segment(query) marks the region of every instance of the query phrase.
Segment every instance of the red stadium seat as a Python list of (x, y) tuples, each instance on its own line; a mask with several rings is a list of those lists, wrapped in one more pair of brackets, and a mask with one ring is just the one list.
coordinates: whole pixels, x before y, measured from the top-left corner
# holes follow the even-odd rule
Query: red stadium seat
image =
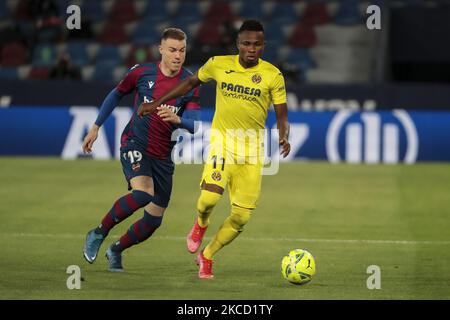
[(325, 3), (315, 2), (309, 2), (306, 7), (302, 18), (302, 22), (305, 24), (316, 25), (320, 25), (325, 24), (331, 21), (327, 8)]
[(114, 21), (114, 23), (121, 24), (128, 23), (137, 20), (137, 16), (136, 9), (134, 3), (134, 1), (124, 0), (119, 0), (114, 3), (109, 16), (109, 21)]
[(31, 70), (28, 76), (29, 79), (40, 80), (48, 79), (50, 74), (50, 71), (48, 67), (38, 66), (34, 66)]
[(200, 27), (197, 33), (197, 42), (201, 45), (207, 45), (216, 46), (220, 44), (221, 43), (221, 39), (220, 26), (217, 22), (212, 22), (204, 21)]
[(15, 13), (15, 18), (18, 20), (32, 20), (32, 18), (30, 10), (29, 1), (25, 0), (20, 0), (20, 1), (17, 5)]
[(314, 29), (314, 25), (309, 24), (302, 21), (296, 25), (293, 31), (289, 40), (289, 46), (296, 48), (309, 48), (314, 47), (317, 43), (317, 36)]
[(102, 43), (105, 44), (113, 44), (117, 45), (122, 44), (128, 41), (128, 37), (125, 31), (124, 25), (115, 23), (116, 22), (111, 22), (107, 24), (106, 24), (101, 35), (98, 40)]
[(1, 52), (0, 63), (2, 65), (14, 66), (18, 66), (26, 64), (28, 59), (28, 52), (25, 46), (21, 43), (17, 42), (13, 42), (8, 44), (4, 46)]
[(225, 21), (232, 21), (233, 17), (233, 13), (230, 5), (229, 2), (225, 1), (216, 1), (218, 2), (213, 2), (210, 6), (205, 16), (205, 19), (212, 22), (213, 21), (217, 23), (221, 23)]

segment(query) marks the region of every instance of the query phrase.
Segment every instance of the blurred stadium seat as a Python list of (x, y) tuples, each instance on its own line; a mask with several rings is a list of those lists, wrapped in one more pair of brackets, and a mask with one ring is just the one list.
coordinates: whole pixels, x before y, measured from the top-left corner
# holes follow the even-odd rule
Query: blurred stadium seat
[(205, 19), (210, 21), (214, 21), (222, 23), (226, 21), (232, 21), (234, 15), (233, 12), (232, 8), (229, 3), (228, 1), (217, 1), (212, 3), (211, 3), (206, 14), (205, 15)]
[(42, 66), (36, 65), (38, 66), (33, 66), (28, 76), (29, 79), (38, 80), (44, 80), (49, 78), (50, 74), (50, 70), (48, 66)]
[(296, 9), (292, 2), (276, 2), (273, 7), (271, 11), (267, 17), (267, 20), (269, 20), (273, 23), (277, 24), (277, 25), (281, 24), (285, 25), (294, 24), (297, 22), (298, 18)]
[(33, 66), (44, 66), (49, 67), (55, 63), (56, 59), (56, 51), (55, 47), (51, 44), (47, 43), (48, 44), (40, 44), (36, 46), (33, 52), (33, 58), (32, 62)]
[(28, 52), (26, 47), (22, 43), (18, 42), (7, 43), (1, 50), (0, 64), (7, 66), (20, 66), (26, 64), (28, 57)]
[(307, 23), (303, 20), (296, 25), (289, 39), (289, 44), (291, 47), (298, 48), (300, 47), (305, 48), (309, 48), (315, 46), (317, 43), (317, 37), (314, 26), (309, 23)]
[(354, 25), (362, 23), (362, 17), (360, 13), (359, 4), (359, 0), (342, 0), (340, 4), (339, 8), (336, 14), (333, 18), (334, 23), (341, 25)]
[(145, 63), (149, 61), (153, 61), (154, 59), (151, 47), (149, 46), (137, 46), (139, 45), (132, 47), (126, 59), (126, 66), (129, 68), (137, 64)]
[(87, 48), (88, 42), (84, 41), (73, 41), (68, 43), (66, 51), (70, 56), (72, 61), (76, 66), (81, 67), (82, 67), (90, 63), (90, 59)]
[(243, 1), (241, 8), (240, 14), (240, 17), (248, 19), (264, 20), (265, 14), (264, 15), (263, 5), (261, 1), (255, 0), (251, 0), (247, 1)]
[(19, 79), (19, 76), (18, 69), (14, 67), (2, 66), (0, 68), (0, 78), (4, 79), (9, 80)]
[(300, 69), (305, 71), (317, 67), (317, 64), (312, 57), (308, 49), (302, 48), (293, 48), (295, 49), (291, 49), (287, 57), (287, 62), (293, 65), (297, 65)]
[(95, 22), (99, 22), (103, 21), (106, 17), (106, 13), (102, 1), (83, 1), (83, 2), (80, 8), (84, 18), (90, 21)]
[(329, 23), (331, 19), (330, 16), (329, 11), (325, 3), (321, 2), (309, 2), (306, 7), (303, 13), (302, 19), (301, 20), (304, 24), (311, 25), (320, 25), (324, 24)]
[(97, 67), (100, 63), (109, 63), (114, 65), (118, 65), (122, 63), (122, 58), (118, 47), (113, 45), (104, 45), (99, 48), (99, 49), (95, 58)]

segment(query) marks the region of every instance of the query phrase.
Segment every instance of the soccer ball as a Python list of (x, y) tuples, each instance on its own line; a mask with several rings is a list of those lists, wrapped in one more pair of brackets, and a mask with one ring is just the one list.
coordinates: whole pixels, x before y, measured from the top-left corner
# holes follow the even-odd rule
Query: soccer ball
[(304, 284), (310, 281), (314, 275), (316, 270), (314, 257), (307, 251), (303, 249), (297, 249), (290, 251), (288, 255), (284, 256), (281, 263), (281, 272), (283, 277), (290, 282), (294, 284)]

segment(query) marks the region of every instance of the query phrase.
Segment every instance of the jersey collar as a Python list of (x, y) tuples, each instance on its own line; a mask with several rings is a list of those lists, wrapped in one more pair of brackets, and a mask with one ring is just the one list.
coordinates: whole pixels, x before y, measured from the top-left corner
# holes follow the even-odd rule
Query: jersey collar
[(257, 71), (259, 70), (262, 63), (262, 61), (260, 57), (256, 66), (249, 68), (245, 68), (240, 64), (239, 59), (239, 55), (236, 55), (235, 58), (235, 64), (238, 71), (245, 72), (252, 72)]

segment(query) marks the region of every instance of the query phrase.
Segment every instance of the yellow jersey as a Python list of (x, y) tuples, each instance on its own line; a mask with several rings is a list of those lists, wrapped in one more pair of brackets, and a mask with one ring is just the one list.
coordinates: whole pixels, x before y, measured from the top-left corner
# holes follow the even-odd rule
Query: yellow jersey
[[(231, 147), (228, 138), (225, 143), (226, 150), (240, 156), (252, 156), (255, 148), (260, 152), (259, 146), (263, 145), (259, 135), (265, 128), (265, 124), (271, 103), (276, 104), (286, 103), (286, 94), (284, 78), (280, 70), (268, 62), (261, 59), (255, 67), (245, 68), (240, 64), (238, 55), (228, 55), (226, 56), (216, 56), (209, 59), (198, 71), (198, 77), (201, 82), (216, 81), (216, 107), (211, 129), (217, 131), (224, 137), (229, 136), (231, 132), (237, 133), (234, 137), (235, 142)], [(259, 137), (256, 142), (249, 138), (253, 132)], [(241, 148), (243, 143), (245, 147), (245, 151)], [(214, 137), (211, 137), (211, 143), (213, 143)], [(241, 137), (243, 132), (246, 137)]]

